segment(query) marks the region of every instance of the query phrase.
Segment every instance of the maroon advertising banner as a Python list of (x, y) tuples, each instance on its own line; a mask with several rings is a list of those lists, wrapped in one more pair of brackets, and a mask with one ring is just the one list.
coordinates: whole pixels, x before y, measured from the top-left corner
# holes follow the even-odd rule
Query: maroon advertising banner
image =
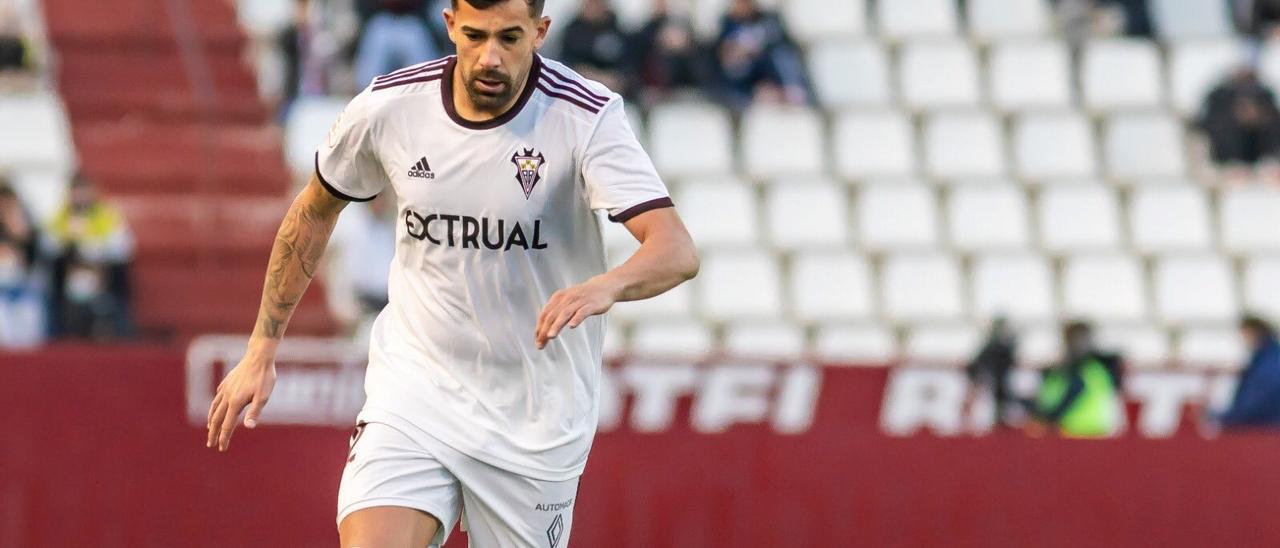
[[(992, 426), (989, 401), (973, 395), (960, 371), (919, 365), (872, 367), (714, 358), (701, 362), (640, 359), (611, 360), (602, 392), (601, 428), (577, 499), (573, 547), (903, 546), (1280, 546), (1280, 433), (1209, 433), (1197, 427), (1199, 408), (1220, 406), (1233, 387), (1231, 374), (1203, 372), (1134, 372), (1126, 384), (1130, 421), (1116, 438), (1090, 441), (1037, 437)], [(203, 416), (218, 378), (243, 350), (243, 339), (211, 337), (183, 349), (140, 347), (62, 347), (21, 354), (0, 354), (0, 400), (6, 404), (6, 431), (0, 445), (0, 547), (321, 547), (336, 546), (335, 498), (352, 418), (361, 403), (362, 354), (341, 342), (297, 340), (282, 348), (278, 388), (257, 431), (239, 430), (229, 453), (217, 454), (204, 449)], [(1014, 380), (1021, 391), (1033, 390), (1035, 374), (1026, 372)], [(465, 535), (455, 535), (449, 546), (465, 546)]]

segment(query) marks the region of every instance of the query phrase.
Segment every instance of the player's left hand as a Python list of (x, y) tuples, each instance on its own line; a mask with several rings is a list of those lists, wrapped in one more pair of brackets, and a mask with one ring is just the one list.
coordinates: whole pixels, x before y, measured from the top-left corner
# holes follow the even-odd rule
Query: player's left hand
[(597, 277), (578, 285), (554, 292), (541, 312), (538, 319), (535, 340), (537, 348), (543, 349), (549, 340), (555, 338), (566, 325), (570, 328), (575, 328), (590, 316), (607, 312), (616, 301), (617, 290), (601, 278)]

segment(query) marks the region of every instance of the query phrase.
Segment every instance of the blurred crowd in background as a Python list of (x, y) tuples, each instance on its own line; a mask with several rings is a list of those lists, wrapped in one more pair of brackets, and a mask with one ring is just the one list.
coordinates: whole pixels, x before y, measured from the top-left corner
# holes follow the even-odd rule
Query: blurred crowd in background
[[(692, 96), (715, 101), (738, 113), (759, 102), (810, 106), (819, 102), (805, 68), (803, 47), (789, 35), (779, 15), (755, 0), (729, 0), (713, 39), (703, 39), (682, 0), (651, 0), (652, 11), (638, 28), (626, 29), (607, 0), (582, 0), (576, 14), (553, 23), (557, 30), (542, 52), (609, 86), (641, 110), (673, 97)], [(134, 243), (124, 216), (95, 191), (90, 175), (75, 174), (65, 203), (50, 223), (36, 223), (16, 196), (0, 166), (0, 347), (31, 347), (52, 339), (122, 340), (132, 338), (129, 269)], [(283, 122), (300, 96), (352, 96), (379, 74), (453, 53), (440, 14), (451, 0), (293, 0), (291, 21), (268, 45), (281, 61), (279, 70), (260, 72), (264, 94)], [(976, 384), (992, 389), (1004, 424), (1049, 424), (1070, 435), (1097, 436), (1115, 430), (1123, 377), (1123, 358), (1096, 350), (1089, 324), (1070, 323), (1063, 330), (1064, 360), (1044, 373), (1046, 379), (1034, 400), (1017, 400), (1007, 388), (1005, 380), (1013, 367), (1016, 336), (1004, 321), (995, 321), (990, 338), (968, 369)], [(1193, 124), (1205, 136), (1212, 160), (1228, 182), (1260, 177), (1280, 183), (1280, 113), (1274, 91), (1261, 82), (1255, 69), (1258, 42), (1280, 38), (1280, 0), (1229, 0), (1237, 30), (1250, 41), (1239, 66), (1210, 92)], [(387, 271), (393, 255), (394, 197), (384, 195), (372, 203), (349, 207), (336, 229), (326, 277), (329, 303), (347, 331), (358, 336), (387, 301)], [(1273, 328), (1260, 318), (1246, 317), (1239, 322), (1252, 354), (1232, 408), (1211, 421), (1221, 426), (1280, 422), (1280, 350)], [(1058, 33), (1074, 46), (1097, 36), (1151, 36), (1154, 29), (1144, 0), (1058, 0), (1053, 3)], [(0, 93), (18, 93), (49, 84), (49, 51), (34, 35), (12, 0), (0, 0)]]

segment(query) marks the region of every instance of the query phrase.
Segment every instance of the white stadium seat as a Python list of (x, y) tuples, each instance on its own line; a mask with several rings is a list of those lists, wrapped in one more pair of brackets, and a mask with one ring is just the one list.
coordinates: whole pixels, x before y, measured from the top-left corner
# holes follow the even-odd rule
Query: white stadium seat
[(52, 94), (33, 93), (29, 94), (0, 94), (0, 128), (6, 128), (0, 131), (0, 165), (12, 169), (52, 169), (70, 171), (74, 163), (74, 150), (71, 140), (70, 127), (62, 104), (58, 98)]
[(610, 317), (625, 322), (654, 319), (679, 319), (692, 317), (694, 313), (693, 284), (683, 283), (662, 294), (652, 298), (635, 301), (618, 302), (610, 310)]
[(1037, 254), (995, 254), (981, 256), (974, 261), (971, 274), (973, 315), (981, 320), (1004, 316), (1016, 321), (1041, 321), (1053, 319), (1057, 313), (1055, 298), (1056, 294), (1051, 267), (1047, 259)]
[(789, 32), (800, 42), (807, 43), (822, 39), (847, 37), (864, 34), (867, 14), (866, 0), (788, 0), (783, 4), (782, 15)]
[(315, 169), (315, 156), (316, 150), (346, 106), (348, 100), (338, 97), (302, 96), (295, 101), (289, 111), (283, 134), (286, 159), (291, 169), (296, 173), (309, 173)]
[(729, 173), (733, 172), (733, 129), (728, 112), (720, 106), (698, 102), (677, 102), (657, 104), (650, 112), (648, 149), (657, 167), (664, 175), (674, 177)]
[(869, 318), (873, 312), (874, 284), (870, 267), (862, 257), (846, 252), (811, 252), (795, 256), (792, 261), (789, 280), (790, 290), (788, 295), (794, 316), (804, 321), (840, 320)]
[(1022, 189), (1011, 184), (1000, 184), (983, 185), (974, 184), (954, 187), (947, 201), (947, 219), (951, 241), (957, 249), (967, 252), (998, 249), (1022, 248), (1030, 244), (1030, 233), (1027, 200)]
[(883, 299), (883, 311), (886, 317), (895, 322), (913, 322), (960, 319), (964, 312), (964, 304), (960, 270), (954, 259), (946, 255), (934, 254), (899, 254), (886, 257), (881, 272), (881, 295)]
[(1244, 343), (1237, 329), (1232, 326), (1200, 327), (1189, 328), (1181, 332), (1177, 339), (1177, 360), (1185, 366), (1209, 369), (1236, 369), (1241, 367), (1248, 356)]
[(1093, 130), (1088, 120), (1079, 114), (1069, 112), (1024, 114), (1015, 123), (1012, 136), (1018, 174), (1022, 177), (1035, 180), (1090, 177), (1096, 174), (1098, 162)]
[(648, 136), (649, 136), (644, 118), (643, 113), (638, 105), (634, 103), (625, 103), (624, 110), (627, 120), (634, 134), (647, 151), (649, 147)]
[(607, 212), (597, 212), (598, 221), (601, 227), (602, 239), (605, 247), (607, 262), (610, 268), (620, 265), (632, 256), (639, 247), (639, 243), (623, 223), (617, 223), (607, 220)]
[(1017, 363), (1022, 366), (1039, 367), (1050, 366), (1059, 362), (1062, 357), (1062, 345), (1061, 326), (1049, 324), (1037, 324), (1019, 330), (1017, 344), (1015, 350)]
[(1051, 252), (1059, 253), (1072, 251), (1110, 249), (1120, 246), (1120, 217), (1119, 205), (1114, 192), (1111, 188), (1100, 185), (1059, 185), (1045, 188), (1039, 199), (1040, 234), (1043, 246)]
[[(979, 62), (972, 46), (966, 42), (946, 40), (909, 43), (901, 48), (898, 75), (900, 82), (901, 97), (907, 106), (914, 109), (930, 109), (977, 105), (981, 99)], [(894, 4), (899, 2), (884, 2), (879, 5)]]
[(938, 210), (933, 189), (926, 185), (910, 182), (869, 184), (860, 191), (856, 204), (858, 228), (857, 233), (864, 247), (873, 251), (880, 251), (905, 248), (929, 248), (935, 246), (938, 240)]
[(1280, 317), (1280, 292), (1277, 282), (1280, 278), (1280, 255), (1270, 255), (1251, 258), (1243, 267), (1243, 297), (1245, 309), (1253, 313), (1257, 313), (1272, 317)]
[(237, 17), (241, 25), (253, 35), (269, 38), (273, 38), (292, 21), (295, 3), (287, 0), (236, 0)]
[(1172, 324), (1227, 322), (1234, 320), (1239, 313), (1236, 295), (1234, 272), (1226, 260), (1215, 255), (1179, 255), (1159, 259), (1154, 266), (1155, 309), (1159, 320)]
[(827, 149), (824, 139), (823, 119), (818, 112), (800, 107), (758, 105), (749, 108), (743, 116), (741, 132), (743, 164), (747, 173), (755, 177), (765, 178), (823, 173), (826, 167), (825, 156)]
[(962, 366), (981, 348), (983, 335), (974, 324), (950, 324), (946, 325), (924, 325), (913, 328), (907, 333), (903, 358), (916, 363), (923, 362), (930, 365)]
[(808, 66), (818, 100), (830, 109), (862, 105), (888, 105), (892, 100), (889, 59), (883, 45), (870, 41), (839, 40), (815, 43), (809, 47)]
[(998, 40), (1042, 36), (1050, 32), (1052, 16), (1047, 0), (968, 0), (967, 11), (967, 19), (970, 32), (974, 37), (984, 40)]
[(1218, 218), (1221, 225), (1222, 246), (1230, 252), (1246, 253), (1280, 250), (1280, 232), (1277, 228), (1277, 221), (1280, 217), (1280, 190), (1269, 188), (1257, 187), (1253, 188), (1233, 188), (1223, 191), (1220, 195), (1220, 211)]
[(911, 123), (905, 115), (889, 111), (878, 111), (861, 113), (846, 113), (835, 122), (832, 157), (837, 174), (851, 179), (886, 176), (905, 176), (915, 172), (917, 152)]
[(1063, 301), (1063, 313), (1068, 317), (1078, 317), (1095, 320), (1125, 322), (1143, 320), (1147, 315), (1143, 273), (1138, 260), (1131, 255), (1078, 255), (1067, 260), (1062, 275)]
[(1172, 41), (1181, 41), (1190, 38), (1220, 37), (1232, 34), (1234, 25), (1231, 19), (1229, 3), (1219, 0), (1151, 0), (1148, 7), (1154, 28), (1162, 38)]
[(774, 359), (792, 359), (802, 355), (806, 348), (805, 334), (800, 326), (792, 323), (774, 322), (740, 322), (726, 326), (722, 350), (730, 355), (747, 358)]
[[(70, 177), (65, 168), (41, 168), (39, 169), (22, 169), (9, 174), (11, 185), (18, 198), (37, 224), (47, 226), (65, 205), (69, 187)], [(0, 172), (4, 167), (0, 166)]]
[(956, 2), (952, 0), (893, 0), (875, 2), (878, 27), (881, 35), (892, 40), (898, 40), (926, 36), (955, 35), (958, 31), (958, 16)]
[(684, 210), (693, 213), (685, 216), (684, 221), (695, 243), (701, 246), (751, 246), (757, 241), (758, 209), (755, 191), (752, 186), (732, 178), (705, 182), (691, 181), (679, 186), (674, 193), (673, 200)]
[(1029, 109), (1064, 108), (1071, 106), (1072, 98), (1072, 89), (1070, 53), (1065, 43), (1053, 41), (1026, 42), (1016, 41), (996, 44), (990, 49), (988, 77), (992, 104), (1003, 110), (1010, 111)]
[(1242, 288), (1244, 309), (1251, 313), (1261, 314), (1273, 318), (1280, 318), (1280, 293), (1277, 289), (1277, 280), (1280, 280), (1280, 255), (1270, 254), (1251, 258), (1243, 264)]
[(1157, 368), (1166, 366), (1172, 355), (1168, 333), (1162, 329), (1146, 324), (1114, 324), (1099, 326), (1096, 331), (1096, 341), (1100, 348), (1107, 351), (1120, 353), (1126, 365), (1138, 368)]
[(607, 322), (603, 345), (602, 354), (606, 360), (625, 355), (629, 347), (625, 331), (615, 322)]
[(1235, 40), (1197, 40), (1175, 43), (1170, 45), (1169, 87), (1172, 106), (1181, 114), (1185, 116), (1195, 115), (1202, 107), (1204, 100), (1211, 90), (1244, 62), (1243, 44)]
[(1274, 90), (1280, 88), (1280, 41), (1266, 40), (1261, 46), (1261, 52), (1257, 59), (1257, 68), (1260, 79), (1267, 85)]
[(644, 357), (652, 356), (661, 357), (700, 358), (712, 352), (715, 348), (715, 338), (710, 328), (702, 322), (686, 320), (677, 322), (667, 321), (654, 321), (637, 324), (632, 330), (630, 340), (630, 350), (633, 355)]
[(1126, 108), (1156, 106), (1162, 102), (1163, 93), (1159, 53), (1152, 43), (1140, 40), (1104, 39), (1087, 43), (1083, 49), (1080, 72), (1084, 103), (1091, 109), (1106, 111)]
[(768, 187), (766, 197), (766, 224), (769, 242), (780, 248), (787, 249), (838, 247), (847, 245), (849, 238), (849, 210), (846, 189), (829, 180), (819, 178), (811, 181), (780, 181)]
[[(617, 16), (619, 23), (625, 30), (634, 31), (641, 29), (650, 19), (653, 15), (653, 0), (610, 0), (609, 4)], [(568, 21), (560, 20), (566, 23)]]
[(1195, 186), (1150, 185), (1135, 189), (1131, 197), (1129, 207), (1130, 232), (1135, 249), (1143, 253), (1150, 253), (1207, 249), (1212, 242), (1208, 199), (1204, 190)]
[(704, 252), (696, 287), (699, 305), (703, 314), (715, 320), (770, 319), (778, 317), (783, 309), (780, 274), (776, 260), (771, 254), (758, 251), (738, 251), (734, 252)]
[(941, 178), (989, 177), (1003, 174), (1005, 166), (1003, 134), (1000, 125), (994, 117), (988, 114), (976, 112), (937, 114), (929, 118), (923, 130), (923, 145), (925, 150), (926, 170), (930, 175)]
[(1110, 175), (1121, 178), (1160, 177), (1176, 177), (1185, 174), (1187, 155), (1183, 141), (1183, 129), (1178, 119), (1162, 114), (1150, 113), (1146, 114), (1120, 114), (1111, 116), (1106, 123), (1104, 143), (1107, 168)]
[(891, 330), (879, 325), (863, 324), (829, 324), (816, 328), (810, 351), (816, 358), (841, 364), (860, 365), (881, 365), (897, 359), (899, 352), (896, 338)]

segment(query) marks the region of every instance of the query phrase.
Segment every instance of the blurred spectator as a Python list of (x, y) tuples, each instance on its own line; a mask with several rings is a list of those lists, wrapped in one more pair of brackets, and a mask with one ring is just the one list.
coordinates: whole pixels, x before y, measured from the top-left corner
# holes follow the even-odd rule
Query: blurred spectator
[(34, 264), (37, 258), (39, 242), (39, 230), (31, 215), (19, 200), (8, 179), (0, 174), (0, 237), (4, 237), (10, 244), (16, 246), (21, 253), (23, 261), (27, 264)]
[(563, 34), (560, 60), (588, 78), (596, 80), (617, 92), (626, 95), (629, 90), (629, 82), (627, 76), (628, 48), (628, 37), (619, 26), (616, 15), (604, 0), (583, 0), (579, 13), (569, 24)]
[(46, 305), (39, 278), (21, 244), (15, 241), (9, 233), (0, 231), (0, 348), (14, 348), (35, 346), (43, 342), (47, 334)]
[(328, 268), (326, 272), (327, 295), (335, 316), (360, 338), (366, 336), (372, 321), (388, 302), (388, 281), (395, 252), (396, 200), (389, 192), (384, 192), (362, 207), (350, 207), (341, 215), (333, 234)]
[(37, 83), (34, 58), (29, 33), (22, 28), (21, 20), (12, 2), (0, 0), (0, 91), (11, 90), (19, 90), (31, 88)]
[(1151, 37), (1153, 30), (1146, 0), (1056, 0), (1060, 31), (1066, 40), (1074, 46), (1078, 46), (1090, 38), (1123, 35), (1138, 37)]
[(1276, 26), (1280, 21), (1280, 0), (1230, 0), (1235, 21), (1238, 29), (1242, 32), (1262, 41), (1275, 37), (1280, 37), (1280, 26)]
[(1275, 160), (1280, 149), (1280, 112), (1277, 108), (1274, 92), (1260, 82), (1254, 70), (1249, 67), (1241, 67), (1209, 93), (1202, 107), (1197, 126), (1206, 133), (1210, 143), (1211, 155), (1215, 164), (1227, 167), (1232, 178), (1247, 177), (1251, 167), (1264, 160)]
[(312, 9), (311, 0), (293, 0), (294, 9), (292, 22), (281, 32), (278, 41), (285, 65), (284, 82), (280, 112), (282, 119), (295, 99), (300, 96), (325, 95), (328, 91), (329, 73), (333, 56), (331, 44), (325, 44), (326, 36), (318, 19), (320, 11)]
[(1151, 37), (1153, 33), (1153, 28), (1148, 7), (1148, 0), (1099, 0), (1098, 4), (1110, 9), (1117, 10), (1123, 16), (1123, 31), (1125, 35), (1133, 37)]
[(1059, 433), (1065, 437), (1106, 437), (1117, 432), (1123, 421), (1119, 394), (1121, 383), (1120, 363), (1118, 357), (1101, 353), (1094, 346), (1092, 328), (1086, 323), (1074, 322), (1064, 327), (1063, 336), (1066, 356), (1061, 364), (1045, 372), (1036, 401), (1031, 405), (1033, 414), (1041, 420), (1056, 427)]
[(989, 337), (977, 355), (967, 366), (967, 373), (971, 382), (976, 386), (990, 388), (994, 397), (998, 423), (1010, 423), (1010, 414), (1016, 411), (1010, 404), (1015, 402), (1009, 387), (1009, 373), (1015, 367), (1016, 344), (1015, 335), (1005, 319), (998, 318), (992, 322)]
[(1227, 411), (1218, 417), (1218, 422), (1223, 428), (1262, 427), (1280, 427), (1280, 344), (1277, 340), (1274, 328), (1263, 319), (1253, 316), (1247, 316), (1240, 321), (1241, 334), (1252, 356), (1240, 376), (1232, 402)]
[(364, 88), (378, 75), (385, 74), (400, 68), (440, 57), (440, 49), (431, 37), (427, 27), (427, 0), (360, 0), (357, 4), (364, 25), (358, 43), (354, 68), (358, 87)]
[(53, 283), (51, 290), (53, 329), (55, 336), (86, 337), (97, 339), (131, 337), (133, 332), (129, 303), (130, 295), (128, 273), (133, 251), (133, 238), (121, 214), (113, 207), (100, 199), (95, 187), (79, 173), (72, 182), (68, 204), (52, 219), (45, 245), (48, 254), (54, 258)]
[(716, 48), (720, 63), (725, 93), (733, 107), (742, 108), (753, 100), (772, 102), (805, 103), (810, 99), (802, 60), (794, 43), (786, 33), (784, 27), (776, 14), (763, 11), (754, 0), (733, 0), (726, 15), (721, 19), (721, 28)]
[(642, 29), (636, 34), (632, 48), (635, 53), (641, 96), (648, 107), (662, 100), (674, 89), (703, 90), (715, 77), (714, 62), (703, 48), (698, 47), (692, 25), (688, 18), (672, 14), (669, 9), (667, 0), (654, 0), (652, 16)]

